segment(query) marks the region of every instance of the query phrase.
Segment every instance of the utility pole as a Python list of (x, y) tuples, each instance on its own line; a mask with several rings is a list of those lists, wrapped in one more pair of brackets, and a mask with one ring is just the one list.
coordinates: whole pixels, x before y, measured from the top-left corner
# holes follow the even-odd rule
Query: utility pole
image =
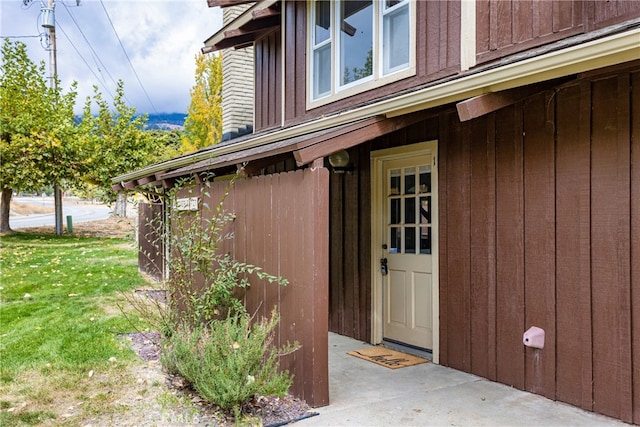
[[(48, 29), (49, 33), (50, 47), (49, 53), (50, 59), (50, 71), (51, 77), (50, 84), (52, 88), (57, 94), (57, 52), (56, 43), (55, 20), (55, 16), (54, 12), (55, 6), (55, 0), (48, 0), (48, 8), (43, 10), (44, 15), (43, 17), (42, 26)], [(53, 184), (54, 198), (55, 226), (55, 231), (56, 235), (61, 235), (63, 230), (62, 192), (60, 187), (60, 183), (56, 182)]]

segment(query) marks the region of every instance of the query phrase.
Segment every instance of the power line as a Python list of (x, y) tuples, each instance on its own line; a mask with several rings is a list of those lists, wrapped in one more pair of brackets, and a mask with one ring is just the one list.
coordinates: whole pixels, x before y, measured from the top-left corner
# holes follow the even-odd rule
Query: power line
[[(93, 46), (86, 36), (83, 30), (69, 9), (69, 7), (64, 1), (62, 3), (66, 11), (85, 41), (91, 52), (98, 71), (102, 75), (102, 69), (106, 73), (114, 86), (117, 86), (116, 81), (100, 58)], [(103, 86), (113, 100), (114, 97), (111, 91), (107, 87), (106, 82), (104, 77), (98, 77), (86, 60), (63, 30), (64, 35), (93, 74), (99, 81), (102, 80)], [(125, 96), (124, 98), (129, 105), (132, 105), (130, 101)]]
[(58, 28), (60, 29), (67, 40), (71, 45), (90, 71), (98, 81), (102, 81), (102, 85), (112, 99), (114, 99), (114, 96), (107, 86), (105, 80), (104, 82), (104, 77), (100, 78), (95, 72), (92, 67), (91, 67), (67, 34), (58, 22)]
[(12, 39), (29, 38), (39, 38), (42, 36), (40, 35), (32, 35), (14, 36), (10, 35), (8, 36), (1, 36), (1, 38), (6, 39)]
[(117, 32), (114, 26), (106, 8), (102, 0), (100, 0), (100, 3), (115, 34), (127, 60), (139, 84), (149, 103), (155, 112), (158, 113), (157, 109), (151, 100), (135, 69)]

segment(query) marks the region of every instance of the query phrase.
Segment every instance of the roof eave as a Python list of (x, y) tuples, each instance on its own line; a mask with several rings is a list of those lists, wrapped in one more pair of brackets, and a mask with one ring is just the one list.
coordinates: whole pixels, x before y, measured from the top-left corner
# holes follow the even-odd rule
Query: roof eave
[(480, 71), (471, 71), (453, 79), (394, 97), (312, 121), (245, 139), (237, 143), (209, 147), (192, 154), (173, 159), (116, 177), (111, 181), (115, 184), (131, 181), (164, 170), (172, 170), (194, 164), (200, 161), (284, 139), (289, 138), (378, 115), (393, 117), (458, 101), (480, 95), (588, 71), (640, 59), (640, 50), (637, 45), (640, 34), (640, 28), (634, 27), (626, 31), (509, 64)]

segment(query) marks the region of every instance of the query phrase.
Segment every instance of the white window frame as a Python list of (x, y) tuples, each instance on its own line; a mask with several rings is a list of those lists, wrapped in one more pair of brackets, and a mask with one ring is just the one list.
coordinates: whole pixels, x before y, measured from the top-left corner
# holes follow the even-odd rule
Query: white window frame
[[(340, 0), (331, 1), (331, 30), (329, 40), (331, 44), (331, 92), (314, 99), (314, 52), (327, 43), (326, 40), (315, 46), (315, 1), (309, 2), (307, 33), (307, 109), (311, 109), (370, 90), (412, 76), (416, 75), (416, 0), (405, 0), (404, 4), (396, 5), (384, 12), (383, 0), (373, 0), (373, 14), (374, 18), (373, 29), (373, 61), (374, 67), (372, 75), (340, 86), (340, 71), (337, 66), (339, 58), (340, 46), (338, 10)], [(383, 75), (384, 60), (381, 48), (384, 44), (383, 23), (384, 16), (406, 5), (409, 9), (409, 62), (408, 66), (390, 70), (387, 74)]]
[[(311, 3), (309, 25), (309, 62), (310, 66), (315, 68), (315, 64), (314, 60), (316, 51), (321, 49), (330, 44), (331, 56), (331, 70), (334, 70), (334, 58), (333, 51), (335, 44), (333, 33), (334, 21), (334, 7), (331, 7), (330, 16), (330, 27), (328, 39), (324, 40), (320, 43), (316, 43), (315, 38), (316, 6), (315, 8), (315, 1)], [(310, 90), (308, 98), (313, 98), (314, 93), (314, 69), (312, 68), (309, 71), (310, 80), (308, 85)], [(332, 93), (334, 85), (333, 78), (333, 73), (331, 73), (330, 89), (328, 95), (323, 93), (318, 96), (318, 99), (328, 96)]]

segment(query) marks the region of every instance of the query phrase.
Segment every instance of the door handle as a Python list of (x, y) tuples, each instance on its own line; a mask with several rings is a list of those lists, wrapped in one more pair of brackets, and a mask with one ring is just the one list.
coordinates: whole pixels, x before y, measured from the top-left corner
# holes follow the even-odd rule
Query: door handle
[(388, 273), (388, 264), (387, 258), (381, 258), (380, 261), (381, 267), (380, 267), (382, 276), (386, 276)]

